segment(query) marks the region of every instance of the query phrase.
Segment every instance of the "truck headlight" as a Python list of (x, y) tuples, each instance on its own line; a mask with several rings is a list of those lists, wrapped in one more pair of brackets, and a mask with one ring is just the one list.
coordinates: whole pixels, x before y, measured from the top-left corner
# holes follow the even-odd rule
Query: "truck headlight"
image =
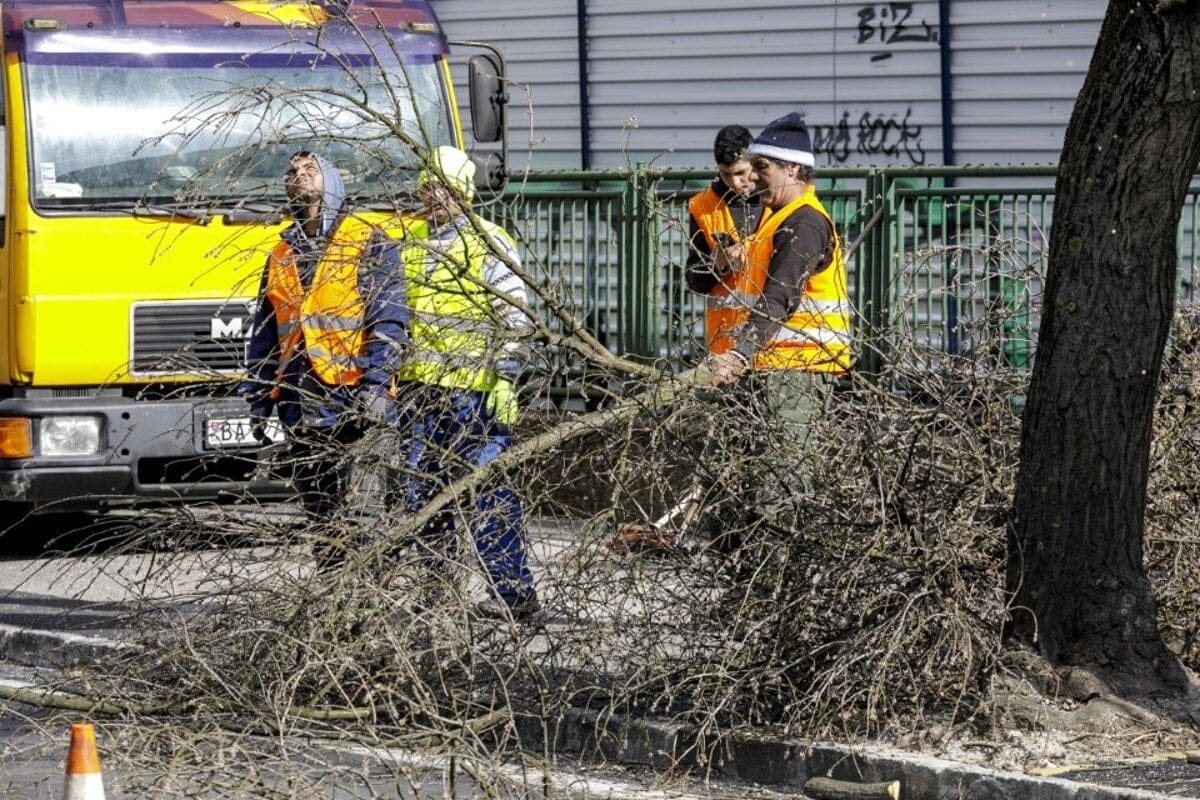
[(70, 456), (91, 455), (99, 452), (101, 445), (101, 418), (94, 416), (47, 416), (39, 421), (38, 449), (41, 456)]

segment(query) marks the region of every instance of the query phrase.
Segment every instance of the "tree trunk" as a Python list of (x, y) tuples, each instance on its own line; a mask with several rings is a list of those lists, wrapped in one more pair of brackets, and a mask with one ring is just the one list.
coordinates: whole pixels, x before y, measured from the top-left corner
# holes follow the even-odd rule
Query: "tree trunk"
[(1156, 624), (1156, 606), (1143, 563), (1143, 534), (1153, 407), (1164, 346), (1171, 323), (1175, 299), (1176, 231), (1186, 191), (1200, 155), (1200, 15), (1195, 0), (1148, 2), (1112, 0), (1067, 132), (1059, 168), (1041, 332), (1024, 419), (1007, 583), (1014, 600), (1009, 635), (1039, 647), (1053, 664), (1088, 668), (1122, 696), (1176, 695), (1187, 679), (1178, 661), (1165, 646)]

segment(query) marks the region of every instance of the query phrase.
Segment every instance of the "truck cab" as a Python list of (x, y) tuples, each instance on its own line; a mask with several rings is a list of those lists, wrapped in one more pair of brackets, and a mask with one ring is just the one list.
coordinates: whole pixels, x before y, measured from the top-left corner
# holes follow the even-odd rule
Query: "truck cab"
[[(232, 0), (5, 0), (2, 9), (4, 63), (0, 215), (0, 510), (95, 508), (141, 501), (175, 501), (283, 492), (286, 486), (264, 475), (244, 405), (231, 391), (245, 371), (246, 343), (263, 266), (286, 216), (282, 179), (292, 152), (318, 151), (340, 170), (357, 213), (395, 214), (409, 206), (422, 151), (443, 144), (463, 145), (442, 29), (425, 0), (254, 2)], [(489, 58), (473, 64), (472, 85), (484, 108), (501, 95), (501, 65)], [(497, 116), (477, 138), (502, 139)]]

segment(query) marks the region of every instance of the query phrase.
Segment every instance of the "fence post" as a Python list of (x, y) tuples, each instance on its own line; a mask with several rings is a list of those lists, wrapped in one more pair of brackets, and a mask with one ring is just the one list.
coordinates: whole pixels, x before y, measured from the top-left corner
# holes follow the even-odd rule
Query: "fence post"
[(859, 320), (860, 325), (858, 371), (873, 379), (881, 373), (888, 354), (888, 332), (890, 320), (893, 249), (893, 227), (895, 214), (893, 182), (883, 170), (872, 170), (867, 177), (862, 216), (864, 220), (871, 220), (878, 213), (882, 215), (864, 237), (857, 254), (857, 285)]
[(657, 181), (645, 163), (640, 162), (630, 171), (627, 183), (622, 192), (620, 236), (621, 253), (620, 318), (622, 348), (628, 355), (652, 359), (658, 356), (657, 322), (661, 287), (656, 285), (654, 263), (657, 239), (657, 225), (654, 212), (654, 191)]
[(1002, 326), (1004, 359), (1008, 366), (1025, 372), (1031, 367), (1030, 356), (1032, 342), (1030, 300), (1026, 281), (1007, 275), (1001, 275), (1001, 301), (1005, 316)]

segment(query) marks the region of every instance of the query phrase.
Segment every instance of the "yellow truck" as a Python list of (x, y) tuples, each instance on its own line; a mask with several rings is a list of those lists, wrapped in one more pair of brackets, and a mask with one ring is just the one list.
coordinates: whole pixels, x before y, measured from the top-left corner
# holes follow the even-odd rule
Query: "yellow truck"
[[(117, 504), (220, 497), (281, 490), (283, 485), (256, 479), (259, 454), (242, 402), (229, 391), (245, 368), (246, 343), (259, 277), (283, 216), (282, 176), (292, 152), (317, 149), (340, 169), (355, 207), (388, 211), (406, 204), (423, 147), (463, 143), (448, 62), (449, 44), (426, 0), (251, 2), (233, 0), (6, 0), (1, 5), (4, 35), (0, 258), (0, 509), (4, 517), (34, 509), (98, 509)], [(471, 117), (477, 141), (503, 143), (503, 65), (498, 53), (470, 59)], [(502, 176), (503, 151), (481, 175)]]

